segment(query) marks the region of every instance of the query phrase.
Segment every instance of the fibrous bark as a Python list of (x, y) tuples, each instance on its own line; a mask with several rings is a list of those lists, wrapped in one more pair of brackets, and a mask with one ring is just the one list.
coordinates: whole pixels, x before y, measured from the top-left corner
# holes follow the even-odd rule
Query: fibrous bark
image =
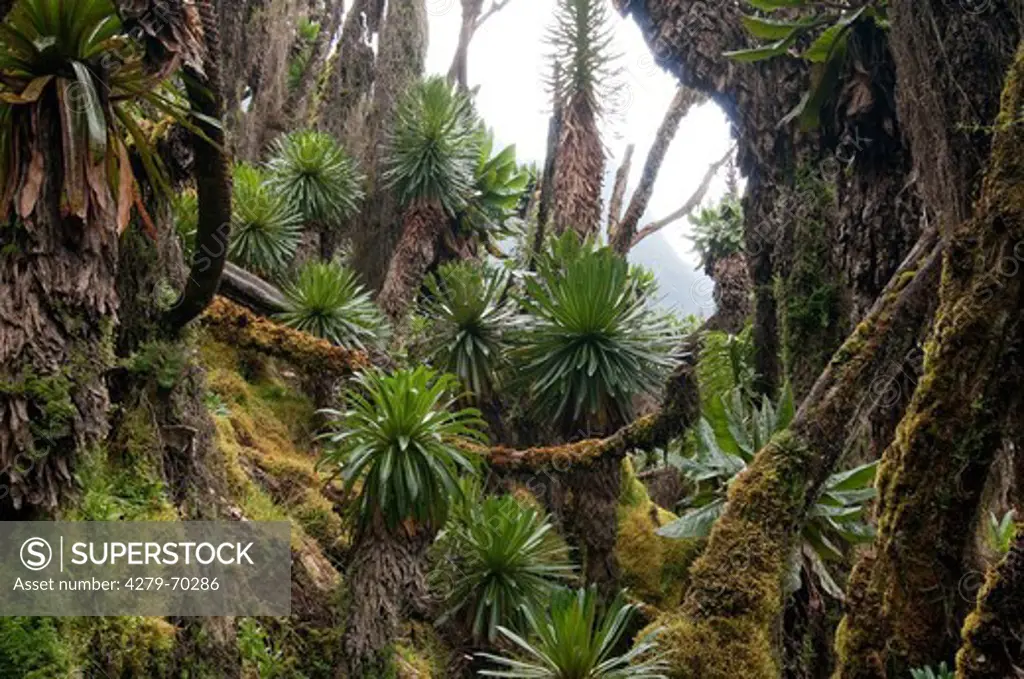
[(416, 298), (428, 270), (435, 258), (439, 239), (450, 221), (439, 204), (419, 202), (407, 207), (403, 220), (402, 236), (392, 258), (377, 301), (383, 311), (395, 322), (401, 321)]
[[(75, 453), (101, 441), (108, 432), (109, 393), (103, 377), (113, 360), (113, 331), (119, 304), (116, 288), (118, 241), (115, 215), (94, 204), (86, 221), (61, 213), (63, 162), (57, 98), (51, 87), (33, 125), (15, 125), (12, 130), (22, 148), (34, 149), (32, 173), (38, 173), (38, 195), (33, 212), (23, 216), (22, 226), (0, 229), (0, 385), (0, 515), (11, 518), (11, 508), (55, 509), (73, 482), (72, 472)], [(113, 197), (108, 196), (106, 205), (113, 205)]]
[[(923, 374), (893, 442), (883, 456), (879, 472), (878, 534), (875, 553), (856, 566), (853, 603), (836, 639), (841, 661), (836, 677), (846, 679), (888, 676), (951, 654), (956, 640), (958, 584), (963, 574), (963, 559), (990, 465), (1001, 444), (1003, 424), (1016, 387), (1007, 379), (1019, 361), (1024, 281), (1015, 250), (1024, 239), (1024, 163), (1019, 152), (1024, 136), (1016, 122), (1024, 95), (1024, 49), (1007, 75), (1000, 117), (996, 120), (991, 159), (975, 217), (954, 229), (945, 259), (938, 311), (925, 350)], [(1018, 264), (1008, 271), (1007, 262)]]
[(599, 233), (601, 212), (601, 191), (605, 159), (595, 113), (586, 95), (578, 94), (567, 101), (563, 114), (554, 170), (553, 222), (555, 234), (572, 230), (582, 238)]
[(346, 575), (350, 595), (346, 629), (342, 642), (351, 677), (373, 676), (373, 671), (383, 668), (381, 653), (395, 638), (402, 620), (407, 618), (410, 611), (423, 610), (426, 598), (426, 551), (433, 539), (433, 532), (421, 528), (410, 534), (400, 527), (394, 531), (387, 529), (379, 518), (356, 536), (352, 556)]

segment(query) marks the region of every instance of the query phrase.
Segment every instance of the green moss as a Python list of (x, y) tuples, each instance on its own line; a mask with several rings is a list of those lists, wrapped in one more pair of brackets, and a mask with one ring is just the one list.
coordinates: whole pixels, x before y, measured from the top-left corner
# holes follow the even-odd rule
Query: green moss
[(808, 449), (787, 431), (776, 436), (747, 469), (739, 475), (730, 488), (728, 508), (714, 528), (704, 551), (689, 570), (689, 588), (679, 614), (663, 617), (653, 624), (666, 627), (661, 643), (671, 665), (669, 677), (690, 679), (777, 678), (779, 673), (773, 641), (783, 598), (782, 581), (787, 568), (793, 517), (803, 504), (804, 474), (809, 457)]
[(670, 609), (678, 606), (689, 580), (689, 568), (703, 547), (703, 541), (674, 540), (656, 535), (657, 528), (674, 520), (676, 516), (652, 502), (642, 482), (637, 479), (630, 461), (626, 458), (623, 462), (622, 488), (616, 513), (617, 525), (615, 555), (620, 568), (622, 584), (645, 603), (657, 608)]
[(132, 372), (138, 375), (152, 378), (159, 388), (166, 390), (172, 389), (182, 377), (189, 361), (187, 344), (177, 341), (152, 341), (142, 344), (136, 352), (123, 361), (123, 365)]
[(0, 617), (0, 675), (9, 679), (48, 679), (71, 676), (74, 666), (73, 657), (58, 629), (55, 619), (42, 617)]

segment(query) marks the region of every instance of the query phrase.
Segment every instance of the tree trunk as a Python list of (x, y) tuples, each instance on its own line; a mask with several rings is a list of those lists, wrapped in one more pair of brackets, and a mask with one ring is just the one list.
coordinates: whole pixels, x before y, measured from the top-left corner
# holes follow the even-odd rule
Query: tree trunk
[(468, 49), (477, 28), (484, 0), (462, 0), (462, 19), (457, 47), (447, 76), (450, 81), (455, 83), (463, 90), (468, 90)]
[(450, 221), (439, 205), (432, 203), (415, 203), (406, 209), (403, 221), (403, 234), (390, 263), (383, 286), (377, 300), (383, 311), (396, 323), (400, 323), (415, 300), (426, 275), (435, 259), (438, 241)]
[(962, 635), (963, 643), (956, 657), (957, 679), (1003, 679), (1019, 676), (1024, 664), (1024, 647), (1021, 643), (1020, 633), (1024, 626), (1024, 527), (1018, 526), (1016, 539), (1010, 550), (997, 566), (990, 571), (986, 583), (978, 594), (976, 607), (965, 622)]
[(585, 96), (576, 94), (566, 104), (556, 156), (554, 172), (554, 231), (559, 234), (572, 229), (582, 238), (599, 233), (601, 213), (601, 190), (605, 158), (595, 115)]
[(782, 584), (793, 539), (808, 508), (844, 452), (849, 423), (860, 419), (876, 405), (867, 388), (871, 381), (900, 367), (893, 357), (904, 355), (925, 315), (938, 277), (938, 248), (930, 239), (920, 242), (892, 282), (857, 330), (837, 353), (788, 428), (759, 451), (745, 472), (732, 484), (725, 513), (714, 525), (706, 550), (690, 570), (691, 587), (678, 617), (670, 619), (662, 639), (668, 649), (672, 676), (690, 679), (732, 679), (738, 676), (760, 679), (777, 679), (780, 670), (774, 645), (783, 596)]
[(379, 516), (369, 527), (360, 531), (356, 538), (346, 576), (350, 596), (346, 630), (342, 641), (351, 677), (375, 676), (372, 671), (383, 668), (382, 651), (395, 640), (401, 621), (408, 618), (409, 610), (423, 610), (426, 597), (426, 551), (433, 540), (433, 533), (422, 529), (410, 537), (402, 528), (390, 532), (383, 524), (383, 520)]
[(56, 96), (51, 87), (40, 106), (40, 116), (30, 132), (27, 122), (11, 126), (22, 149), (38, 149), (31, 160), (42, 174), (38, 198), (33, 212), (24, 219), (22, 227), (0, 229), (0, 376), (0, 518), (17, 518), (16, 511), (30, 508), (53, 511), (73, 484), (72, 474), (76, 453), (99, 443), (107, 435), (109, 399), (104, 377), (113, 360), (113, 334), (119, 303), (116, 288), (118, 241), (115, 216), (94, 203), (85, 223), (72, 216), (62, 216), (63, 159)]
[(561, 137), (564, 110), (561, 104), (560, 81), (560, 68), (556, 62), (554, 69), (554, 84), (553, 108), (549, 121), (545, 161), (540, 182), (540, 193), (536, 224), (530, 260), (532, 265), (534, 256), (541, 251), (548, 234), (548, 224), (552, 215), (555, 190), (555, 179), (559, 141)]
[(369, 289), (380, 290), (389, 271), (389, 264), (402, 231), (399, 206), (393, 192), (384, 186), (383, 161), (398, 102), (407, 89), (420, 78), (424, 70), (427, 36), (427, 17), (423, 0), (395, 0), (389, 2), (380, 35), (377, 64), (373, 89), (373, 108), (366, 133), (372, 144), (362, 162), (370, 179), (361, 217), (356, 223), (352, 235), (352, 262)]
[(657, 131), (646, 160), (638, 187), (634, 192), (624, 215), (618, 222), (610, 239), (610, 245), (622, 255), (626, 255), (632, 246), (639, 222), (648, 206), (661, 165), (675, 136), (682, 118), (688, 113), (691, 107), (703, 99), (702, 95), (688, 88), (679, 87)]
[(311, 101), (315, 95), (316, 86), (327, 62), (328, 55), (341, 22), (344, 9), (344, 0), (334, 0), (327, 3), (330, 10), (325, 20), (321, 21), (320, 29), (312, 46), (310, 56), (298, 82), (289, 96), (284, 108), (286, 113), (296, 126), (304, 127), (309, 119)]

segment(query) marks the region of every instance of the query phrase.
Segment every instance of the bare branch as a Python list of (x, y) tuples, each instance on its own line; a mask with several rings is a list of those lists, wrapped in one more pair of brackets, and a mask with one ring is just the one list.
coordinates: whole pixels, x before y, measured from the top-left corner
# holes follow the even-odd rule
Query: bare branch
[(731, 147), (724, 156), (709, 167), (697, 189), (680, 208), (664, 218), (649, 223), (639, 230), (633, 237), (627, 250), (636, 246), (640, 241), (692, 212), (703, 200), (710, 186), (711, 182), (723, 165), (727, 163), (736, 147)]
[(613, 238), (621, 216), (621, 209), (630, 170), (632, 158), (636, 145), (631, 143), (626, 148), (622, 162), (616, 174), (612, 193), (610, 198), (607, 225), (607, 230), (609, 241)]
[(649, 203), (657, 176), (669, 148), (676, 134), (681, 120), (692, 106), (705, 100), (705, 95), (686, 87), (680, 86), (666, 111), (647, 156), (640, 182), (631, 199), (625, 214), (611, 238), (611, 245), (619, 253), (625, 255), (632, 246), (637, 226)]

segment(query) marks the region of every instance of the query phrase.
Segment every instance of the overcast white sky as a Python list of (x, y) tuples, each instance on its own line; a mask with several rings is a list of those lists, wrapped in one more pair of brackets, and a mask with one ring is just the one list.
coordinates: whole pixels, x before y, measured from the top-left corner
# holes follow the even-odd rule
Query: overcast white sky
[[(549, 106), (543, 81), (549, 50), (543, 39), (550, 21), (555, 0), (511, 0), (508, 6), (490, 18), (474, 37), (469, 56), (469, 85), (481, 87), (477, 99), (478, 110), (503, 144), (516, 143), (519, 160), (542, 162), (545, 152)], [(676, 87), (676, 79), (656, 66), (635, 22), (611, 11), (623, 77), (620, 93), (621, 115), (605, 125), (604, 138), (610, 154), (605, 176), (606, 192), (628, 142), (636, 144), (627, 199), (639, 178), (647, 152)], [(721, 157), (730, 146), (729, 128), (724, 114), (710, 102), (693, 109), (684, 120), (662, 166), (646, 219), (660, 218), (674, 210), (695, 190), (708, 166)], [(426, 0), (431, 30), (426, 70), (433, 73), (447, 73), (457, 41), (461, 9), (460, 0)], [(690, 224), (684, 219), (665, 229), (665, 240), (685, 263), (696, 264), (690, 242), (682, 237)], [(724, 193), (724, 173), (713, 183), (708, 200)]]

